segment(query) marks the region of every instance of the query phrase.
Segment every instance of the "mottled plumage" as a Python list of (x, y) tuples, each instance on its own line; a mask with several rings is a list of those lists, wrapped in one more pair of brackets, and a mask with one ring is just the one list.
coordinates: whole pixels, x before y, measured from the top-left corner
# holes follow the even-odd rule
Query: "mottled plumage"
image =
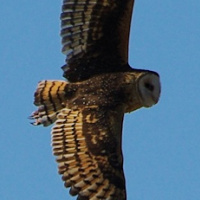
[(52, 140), (53, 152), (58, 163), (58, 170), (61, 175), (66, 187), (70, 187), (70, 195), (78, 195), (77, 200), (126, 200), (126, 191), (125, 180), (123, 170), (123, 158), (121, 146), (122, 128), (124, 113), (133, 111), (142, 107), (149, 107), (158, 102), (160, 92), (159, 77), (157, 73), (153, 71), (132, 69), (128, 63), (128, 45), (130, 24), (133, 4), (134, 0), (64, 0), (62, 10), (61, 18), (62, 28), (61, 32), (63, 48), (63, 52), (67, 57), (65, 66), (63, 66), (64, 76), (68, 81), (47, 80), (39, 82), (35, 95), (35, 99), (34, 104), (39, 108), (30, 116), (35, 120), (33, 124), (47, 126), (55, 122), (55, 124), (52, 129)]

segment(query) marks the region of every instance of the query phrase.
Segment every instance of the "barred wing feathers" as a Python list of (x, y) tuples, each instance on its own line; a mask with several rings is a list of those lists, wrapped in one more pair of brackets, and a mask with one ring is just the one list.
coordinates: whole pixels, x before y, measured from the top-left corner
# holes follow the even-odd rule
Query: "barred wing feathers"
[(52, 130), (52, 142), (54, 155), (56, 155), (58, 164), (59, 172), (62, 176), (66, 187), (71, 187), (70, 192), (71, 195), (78, 195), (79, 200), (125, 200), (126, 198), (125, 187), (125, 183), (123, 171), (123, 160), (121, 152), (121, 129), (121, 125), (115, 124), (115, 118), (122, 123), (123, 116), (116, 113), (112, 113), (113, 111), (100, 110), (97, 108), (89, 108), (89, 107), (82, 110), (72, 110), (65, 108), (58, 115), (55, 125)]
[(125, 181), (123, 170), (123, 159), (121, 149), (122, 126), (124, 113), (122, 107), (116, 107), (115, 110), (108, 107), (104, 107), (95, 105), (88, 106), (84, 105), (74, 108), (69, 108), (67, 100), (66, 91), (70, 87), (68, 82), (51, 80), (39, 82), (38, 87), (35, 93), (35, 99), (34, 103), (38, 106), (38, 110), (34, 112), (30, 117), (35, 120), (34, 125), (42, 125), (47, 126), (55, 122), (55, 124), (52, 129), (52, 144), (54, 154), (57, 158), (59, 172), (62, 176), (66, 187), (70, 187), (70, 195), (78, 195), (78, 200), (126, 200)]
[(134, 0), (64, 0), (63, 3), (61, 18), (61, 24), (62, 28), (61, 33), (63, 47), (62, 52), (67, 56), (66, 63), (63, 67), (64, 73), (64, 77), (73, 82), (83, 80), (88, 78), (95, 74), (110, 72), (122, 71), (129, 68), (128, 64), (128, 48), (130, 25)]

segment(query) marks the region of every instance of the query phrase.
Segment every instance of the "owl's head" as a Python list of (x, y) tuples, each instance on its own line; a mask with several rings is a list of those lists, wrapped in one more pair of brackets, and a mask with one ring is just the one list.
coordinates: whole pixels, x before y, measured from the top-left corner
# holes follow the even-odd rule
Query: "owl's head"
[(141, 76), (138, 82), (138, 89), (141, 102), (144, 107), (150, 107), (157, 103), (159, 99), (160, 95), (161, 89), (160, 79), (158, 74), (153, 72), (147, 72), (149, 73), (145, 73), (142, 77)]

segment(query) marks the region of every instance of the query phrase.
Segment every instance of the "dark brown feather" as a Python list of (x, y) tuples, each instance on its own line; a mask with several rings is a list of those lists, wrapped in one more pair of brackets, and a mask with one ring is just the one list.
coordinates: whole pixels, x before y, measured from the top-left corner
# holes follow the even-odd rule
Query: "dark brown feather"
[(128, 64), (128, 48), (130, 25), (134, 0), (64, 0), (61, 17), (61, 22), (62, 28), (61, 32), (63, 48), (63, 53), (67, 55), (66, 62), (67, 64), (63, 66), (64, 75), (67, 79), (72, 82), (80, 81), (91, 77), (97, 74), (114, 72), (125, 71), (129, 71), (130, 67)]

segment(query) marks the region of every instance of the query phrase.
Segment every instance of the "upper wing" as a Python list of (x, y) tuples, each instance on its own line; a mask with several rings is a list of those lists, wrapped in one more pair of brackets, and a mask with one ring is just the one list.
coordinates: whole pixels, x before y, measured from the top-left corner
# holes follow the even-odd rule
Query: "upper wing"
[(78, 81), (89, 78), (95, 74), (110, 72), (125, 71), (123, 70), (129, 69), (128, 62), (128, 48), (130, 25), (134, 0), (64, 0), (62, 9), (61, 20), (62, 29), (61, 32), (63, 47), (62, 52), (67, 55), (67, 64), (63, 66), (64, 76), (70, 81)]
[(125, 183), (123, 168), (123, 159), (121, 149), (121, 138), (123, 118), (123, 113), (120, 109), (113, 111), (96, 107), (87, 107), (80, 110), (76, 110), (74, 111), (66, 108), (61, 110), (57, 117), (56, 123), (52, 130), (52, 143), (54, 155), (56, 155), (58, 164), (59, 172), (62, 176), (66, 187), (71, 187), (70, 192), (71, 195), (78, 195), (78, 200), (126, 200)]

